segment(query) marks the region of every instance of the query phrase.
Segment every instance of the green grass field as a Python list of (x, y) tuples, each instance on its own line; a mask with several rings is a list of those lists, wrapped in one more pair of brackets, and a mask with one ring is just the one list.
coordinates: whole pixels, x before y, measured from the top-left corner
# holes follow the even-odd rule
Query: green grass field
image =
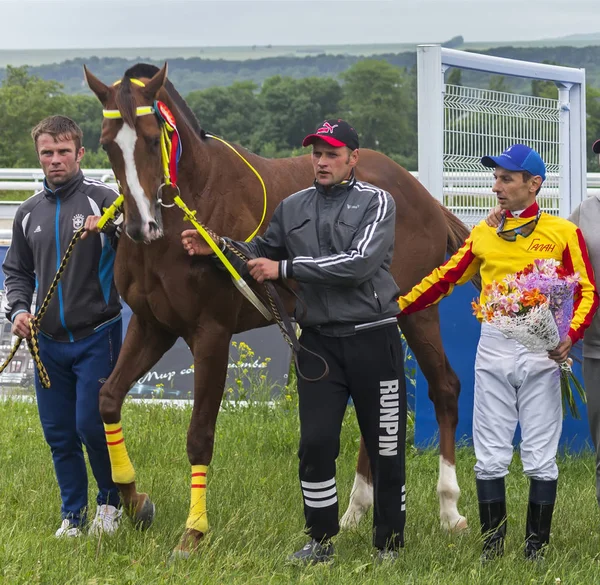
[[(213, 464), (209, 467), (208, 506), (211, 531), (198, 553), (186, 561), (168, 562), (185, 524), (189, 503), (189, 470), (184, 441), (191, 410), (126, 402), (123, 418), (126, 440), (136, 469), (139, 488), (150, 493), (158, 509), (154, 525), (145, 533), (137, 532), (126, 522), (115, 538), (58, 540), (52, 536), (60, 521), (60, 503), (49, 451), (42, 436), (35, 405), (11, 400), (0, 402), (0, 584), (96, 585), (161, 584), (362, 584), (408, 583), (421, 584), (588, 584), (600, 582), (600, 525), (595, 498), (592, 456), (562, 458), (558, 501), (550, 550), (544, 563), (533, 564), (522, 560), (522, 543), (528, 486), (516, 456), (507, 481), (509, 521), (506, 557), (483, 567), (479, 561), (480, 539), (477, 528), (477, 505), (472, 468), (474, 461), (472, 450), (464, 447), (458, 452), (458, 478), (463, 491), (459, 508), (469, 519), (472, 529), (463, 535), (447, 535), (439, 529), (436, 492), (438, 457), (434, 451), (418, 452), (410, 445), (407, 452), (407, 512), (406, 547), (395, 566), (373, 565), (369, 516), (357, 530), (340, 534), (336, 541), (337, 556), (334, 565), (301, 569), (285, 565), (285, 555), (304, 544), (302, 504), (297, 478), (298, 425), (295, 400), (289, 398), (273, 408), (258, 405), (243, 409), (228, 408), (220, 413)], [(358, 434), (353, 411), (349, 410), (344, 425), (337, 477), (342, 510), (347, 505), (358, 444)], [(90, 503), (95, 494), (90, 487)]]

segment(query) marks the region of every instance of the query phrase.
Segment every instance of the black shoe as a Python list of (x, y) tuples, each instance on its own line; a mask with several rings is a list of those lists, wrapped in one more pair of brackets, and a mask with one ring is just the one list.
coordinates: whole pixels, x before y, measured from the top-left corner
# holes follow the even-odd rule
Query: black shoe
[(375, 559), (375, 564), (391, 564), (397, 561), (399, 555), (399, 551), (395, 549), (389, 549), (378, 549), (377, 555)]
[(544, 481), (531, 479), (530, 486), (530, 495), (527, 514), (525, 549), (525, 556), (527, 560), (538, 561), (543, 559), (545, 550), (549, 542), (554, 505), (556, 499), (557, 481)]
[(300, 565), (309, 565), (321, 563), (333, 562), (334, 548), (331, 541), (318, 542), (314, 538), (301, 549), (287, 557), (287, 562)]

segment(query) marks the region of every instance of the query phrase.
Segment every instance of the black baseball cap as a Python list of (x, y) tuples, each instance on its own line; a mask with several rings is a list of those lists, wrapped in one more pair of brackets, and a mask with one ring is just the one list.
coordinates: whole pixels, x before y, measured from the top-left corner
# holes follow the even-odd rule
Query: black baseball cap
[(597, 154), (600, 154), (600, 139), (594, 142), (592, 148), (593, 152)]
[(301, 145), (305, 147), (314, 143), (316, 139), (321, 139), (335, 147), (341, 147), (346, 146), (352, 150), (359, 149), (359, 141), (357, 132), (352, 126), (343, 120), (339, 119), (327, 119), (317, 126), (315, 132), (306, 136)]

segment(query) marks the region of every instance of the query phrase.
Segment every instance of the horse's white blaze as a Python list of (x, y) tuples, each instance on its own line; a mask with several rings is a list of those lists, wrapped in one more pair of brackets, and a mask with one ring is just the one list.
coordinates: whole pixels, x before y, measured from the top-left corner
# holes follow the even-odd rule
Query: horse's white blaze
[(371, 484), (368, 483), (365, 477), (358, 473), (356, 473), (348, 507), (340, 522), (342, 529), (348, 529), (357, 527), (364, 514), (373, 504), (373, 490)]
[(455, 466), (440, 456), (439, 478), (437, 486), (437, 490), (440, 504), (440, 519), (442, 528), (451, 531), (460, 531), (467, 528), (467, 519), (458, 513), (457, 504), (460, 494), (460, 489), (457, 482)]
[(141, 217), (144, 240), (149, 241), (158, 238), (161, 234), (156, 231), (151, 231), (149, 227), (150, 223), (155, 221), (150, 211), (149, 202), (145, 195), (142, 187), (139, 178), (134, 155), (137, 136), (135, 129), (127, 124), (124, 124), (115, 137), (115, 143), (120, 147), (124, 161), (126, 180), (129, 190), (136, 204)]

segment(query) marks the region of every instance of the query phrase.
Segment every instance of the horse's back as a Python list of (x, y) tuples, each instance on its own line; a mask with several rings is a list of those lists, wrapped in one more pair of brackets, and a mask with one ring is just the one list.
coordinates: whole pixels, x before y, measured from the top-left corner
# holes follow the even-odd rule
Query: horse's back
[(359, 164), (356, 170), (357, 179), (370, 183), (389, 192), (396, 203), (396, 220), (395, 251), (391, 270), (402, 292), (406, 292), (432, 270), (443, 262), (447, 245), (448, 229), (442, 208), (439, 204), (412, 174), (383, 154), (367, 149), (361, 151)]
[[(389, 192), (396, 203), (396, 219), (395, 252), (391, 270), (402, 292), (406, 292), (437, 266), (444, 261), (448, 238), (448, 228), (442, 207), (439, 204), (411, 173), (383, 154), (369, 149), (361, 149), (359, 162), (356, 168), (356, 175), (358, 180), (370, 183)], [(314, 179), (314, 173), (309, 155), (284, 159), (262, 159), (269, 168), (267, 172), (270, 184), (268, 189), (277, 202), (295, 192), (308, 187)]]

